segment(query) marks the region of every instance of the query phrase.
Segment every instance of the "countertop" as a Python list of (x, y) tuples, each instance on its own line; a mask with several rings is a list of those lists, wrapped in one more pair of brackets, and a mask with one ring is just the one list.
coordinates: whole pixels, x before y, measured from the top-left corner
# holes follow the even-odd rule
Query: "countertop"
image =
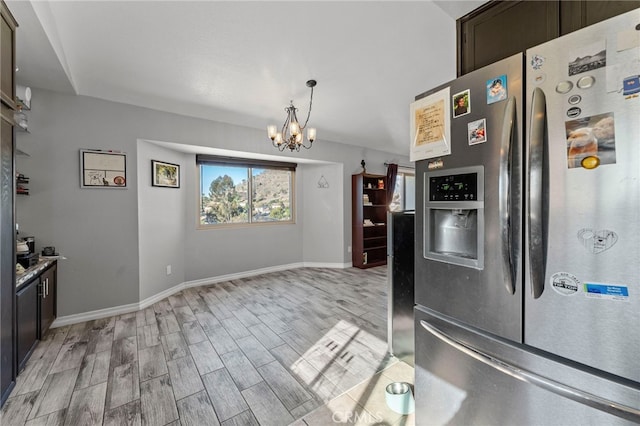
[(16, 274), (16, 290), (18, 290), (32, 279), (57, 262), (57, 257), (50, 258), (46, 258), (40, 257), (37, 264), (25, 270), (24, 274)]

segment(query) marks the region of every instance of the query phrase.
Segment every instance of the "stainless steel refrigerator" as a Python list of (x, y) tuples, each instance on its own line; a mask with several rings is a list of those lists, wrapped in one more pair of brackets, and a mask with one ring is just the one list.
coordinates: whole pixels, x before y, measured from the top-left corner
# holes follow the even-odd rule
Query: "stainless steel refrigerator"
[(388, 286), (387, 333), (389, 353), (410, 365), (414, 365), (415, 342), (414, 337), (414, 302), (415, 298), (414, 287), (415, 280), (414, 269), (414, 249), (415, 211), (410, 210), (387, 213), (387, 280)]
[(416, 161), (415, 330), (415, 370), (416, 424), (480, 424), (609, 425), (640, 423), (640, 84), (640, 8), (567, 35), (481, 69), (419, 95), (416, 101), (446, 90), (450, 99), (447, 121), (450, 125), (449, 154)]

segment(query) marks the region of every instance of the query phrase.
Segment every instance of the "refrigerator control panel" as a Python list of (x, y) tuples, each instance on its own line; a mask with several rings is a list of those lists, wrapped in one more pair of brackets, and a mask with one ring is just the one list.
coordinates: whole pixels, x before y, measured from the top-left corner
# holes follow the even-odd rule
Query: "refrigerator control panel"
[(464, 174), (437, 176), (431, 176), (429, 179), (429, 201), (478, 201), (478, 184), (477, 173), (468, 173)]

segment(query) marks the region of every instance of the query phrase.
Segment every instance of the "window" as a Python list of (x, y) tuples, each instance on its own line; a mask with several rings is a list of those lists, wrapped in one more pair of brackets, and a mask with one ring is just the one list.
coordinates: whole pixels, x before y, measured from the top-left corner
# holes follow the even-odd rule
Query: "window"
[(255, 160), (231, 159), (227, 158), (198, 155), (196, 159), (200, 175), (199, 225), (203, 227), (239, 224), (280, 223), (294, 223), (294, 189), (295, 164), (266, 162)]
[(415, 174), (414, 170), (410, 169), (403, 170), (399, 169), (396, 177), (396, 181), (392, 201), (389, 208), (392, 211), (415, 210)]

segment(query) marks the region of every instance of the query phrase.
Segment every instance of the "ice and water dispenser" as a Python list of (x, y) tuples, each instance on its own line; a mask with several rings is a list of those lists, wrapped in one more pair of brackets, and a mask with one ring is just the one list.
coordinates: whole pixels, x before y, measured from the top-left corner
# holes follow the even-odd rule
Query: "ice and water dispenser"
[(425, 207), (424, 222), (424, 258), (483, 270), (484, 262), (484, 166), (476, 166), (455, 169), (433, 171), (425, 173), (424, 192)]

